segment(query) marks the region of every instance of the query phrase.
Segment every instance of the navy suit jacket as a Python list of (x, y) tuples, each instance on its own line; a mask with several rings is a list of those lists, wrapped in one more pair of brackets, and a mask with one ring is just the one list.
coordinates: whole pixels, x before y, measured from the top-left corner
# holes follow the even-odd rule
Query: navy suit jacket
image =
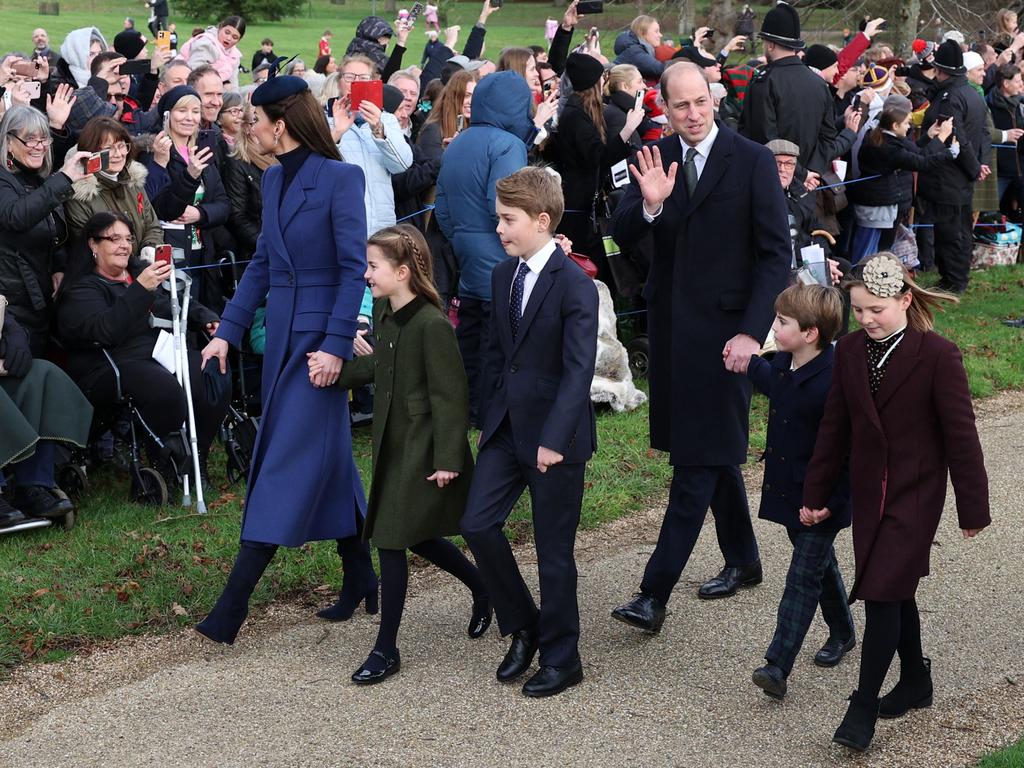
[(510, 291), (519, 259), (510, 257), (496, 266), (492, 273), (491, 331), (484, 362), (485, 393), (480, 448), (484, 448), (508, 415), (516, 447), (516, 455), (522, 463), (535, 467), (538, 447), (542, 446), (563, 454), (565, 463), (586, 462), (596, 449), (596, 420), (589, 394), (596, 360), (599, 299), (594, 282), (557, 247), (538, 276), (521, 319), (517, 338), (513, 340), (509, 317)]

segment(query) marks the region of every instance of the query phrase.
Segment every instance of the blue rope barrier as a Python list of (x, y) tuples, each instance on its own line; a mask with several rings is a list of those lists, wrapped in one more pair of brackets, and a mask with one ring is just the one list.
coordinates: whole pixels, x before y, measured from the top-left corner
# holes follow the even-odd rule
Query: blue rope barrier
[(400, 223), (407, 220), (415, 217), (435, 209), (435, 205), (429, 205), (421, 210), (408, 215), (401, 218), (397, 219), (396, 223)]

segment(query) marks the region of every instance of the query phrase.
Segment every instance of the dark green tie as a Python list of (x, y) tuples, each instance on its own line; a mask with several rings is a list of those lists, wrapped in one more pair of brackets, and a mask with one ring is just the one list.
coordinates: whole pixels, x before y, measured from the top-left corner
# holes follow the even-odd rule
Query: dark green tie
[(689, 199), (693, 197), (698, 181), (698, 176), (694, 158), (697, 154), (697, 150), (691, 147), (687, 149), (683, 165), (683, 173)]

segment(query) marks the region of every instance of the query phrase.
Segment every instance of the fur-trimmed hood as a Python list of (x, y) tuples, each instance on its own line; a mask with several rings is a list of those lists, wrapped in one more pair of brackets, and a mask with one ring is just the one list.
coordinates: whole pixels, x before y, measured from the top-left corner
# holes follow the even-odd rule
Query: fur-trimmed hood
[[(114, 182), (101, 177), (97, 174), (93, 174), (73, 183), (74, 199), (87, 202), (99, 196), (103, 185), (113, 186)], [(143, 192), (148, 172), (144, 165), (136, 161), (131, 161), (119, 175), (115, 183), (124, 185), (133, 193)]]

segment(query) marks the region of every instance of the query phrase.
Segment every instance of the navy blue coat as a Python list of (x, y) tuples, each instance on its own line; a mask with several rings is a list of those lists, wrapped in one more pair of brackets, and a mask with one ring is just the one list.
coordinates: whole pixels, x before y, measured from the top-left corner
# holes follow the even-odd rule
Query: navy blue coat
[(804, 476), (813, 452), (818, 430), (831, 384), (834, 351), (830, 344), (821, 354), (795, 371), (790, 371), (791, 353), (778, 352), (770, 363), (759, 356), (752, 358), (746, 374), (757, 390), (769, 398), (770, 408), (764, 462), (764, 472), (759, 517), (799, 531), (822, 530), (838, 530), (850, 525), (850, 496), (848, 474), (844, 469), (827, 505), (832, 515), (814, 526), (804, 526), (799, 520), (799, 512), (802, 505)]
[[(740, 332), (763, 342), (773, 320), (775, 296), (786, 286), (792, 259), (787, 207), (772, 153), (720, 124), (717, 135), (691, 201), (681, 172), (660, 216), (651, 225), (643, 218), (643, 203), (638, 184), (630, 183), (612, 218), (614, 240), (623, 245), (637, 242), (653, 228), (655, 247), (644, 296), (648, 304), (650, 411), (651, 446), (669, 453), (673, 466), (710, 466), (739, 465), (746, 461), (751, 382), (726, 370), (721, 355), (726, 342)], [(657, 142), (666, 169), (674, 162), (682, 165), (681, 139), (676, 135)]]
[(358, 167), (310, 154), (282, 198), (283, 170), (273, 165), (263, 175), (263, 224), (254, 255), (235, 295), (225, 309), (217, 335), (238, 348), (257, 308), (266, 300), (266, 340), (262, 384), (263, 413), (252, 462), (242, 528), (242, 539), (297, 547), (306, 542), (355, 535), (357, 518), (365, 513), (365, 497), (352, 455), (347, 393), (336, 387), (316, 388), (309, 382), (306, 353), (319, 350), (351, 360), (356, 321), (366, 284), (364, 178)]
[(592, 280), (557, 247), (534, 284), (514, 342), (509, 316), (511, 284), (520, 259), (508, 257), (494, 269), (492, 277), (491, 334), (484, 360), (486, 384), (482, 391), (491, 393), (481, 410), (484, 415), (479, 445), (482, 449), (508, 416), (515, 440), (518, 459), (527, 466), (536, 466), (539, 445), (563, 454), (565, 464), (586, 462), (596, 450), (596, 421), (590, 391), (596, 360), (599, 295)]

